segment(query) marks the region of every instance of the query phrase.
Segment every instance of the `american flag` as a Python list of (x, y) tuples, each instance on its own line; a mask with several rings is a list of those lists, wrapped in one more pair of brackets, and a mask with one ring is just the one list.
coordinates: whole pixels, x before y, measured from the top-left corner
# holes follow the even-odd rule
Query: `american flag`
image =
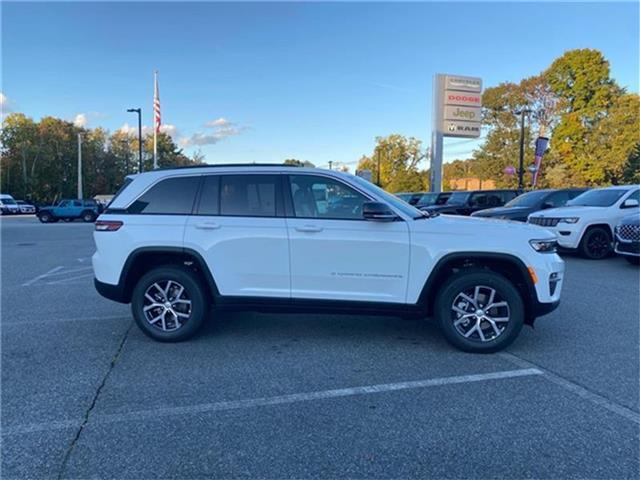
[(154, 78), (154, 99), (153, 103), (154, 117), (154, 128), (156, 133), (160, 132), (161, 120), (161, 110), (159, 94), (157, 74), (156, 70)]

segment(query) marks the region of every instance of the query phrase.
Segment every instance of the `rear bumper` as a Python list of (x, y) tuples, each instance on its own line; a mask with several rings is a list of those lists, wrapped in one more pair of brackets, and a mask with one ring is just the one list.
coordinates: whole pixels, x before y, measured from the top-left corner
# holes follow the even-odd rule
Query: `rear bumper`
[(94, 285), (98, 293), (102, 296), (110, 300), (115, 301), (121, 303), (129, 303), (129, 302), (124, 294), (124, 289), (119, 285), (115, 285), (102, 282), (94, 278)]

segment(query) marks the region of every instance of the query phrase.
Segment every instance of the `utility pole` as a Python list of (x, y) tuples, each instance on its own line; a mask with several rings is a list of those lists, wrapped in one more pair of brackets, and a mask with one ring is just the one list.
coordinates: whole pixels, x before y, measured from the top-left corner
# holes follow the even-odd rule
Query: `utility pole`
[(77, 136), (78, 144), (78, 163), (77, 186), (77, 199), (83, 199), (82, 176), (82, 134), (78, 132)]
[(143, 150), (142, 138), (141, 117), (141, 108), (131, 108), (126, 110), (130, 113), (137, 113), (138, 117), (138, 128), (139, 150), (139, 173), (143, 173), (143, 158), (142, 154)]
[(329, 165), (329, 169), (332, 170), (332, 167), (333, 161), (329, 161), (328, 163)]
[(380, 183), (380, 170), (381, 166), (380, 157), (380, 150), (379, 148), (375, 149), (377, 150), (377, 179), (376, 184), (379, 188), (381, 186)]
[(524, 160), (525, 122), (525, 114), (531, 113), (531, 110), (524, 108), (514, 113), (521, 115), (520, 134), (519, 164), (518, 175), (518, 190), (524, 190), (524, 183), (523, 179), (524, 173)]

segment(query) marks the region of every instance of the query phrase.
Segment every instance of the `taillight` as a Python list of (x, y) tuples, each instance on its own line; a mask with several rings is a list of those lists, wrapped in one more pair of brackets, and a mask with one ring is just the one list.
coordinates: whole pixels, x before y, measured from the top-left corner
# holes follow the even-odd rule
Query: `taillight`
[(96, 220), (95, 225), (95, 231), (116, 231), (123, 225), (123, 221)]

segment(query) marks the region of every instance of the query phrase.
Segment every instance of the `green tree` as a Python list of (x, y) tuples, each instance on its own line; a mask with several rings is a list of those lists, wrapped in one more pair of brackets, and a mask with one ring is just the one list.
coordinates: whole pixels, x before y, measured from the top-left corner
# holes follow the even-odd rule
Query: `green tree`
[(412, 137), (408, 138), (398, 134), (393, 134), (386, 137), (377, 137), (373, 154), (369, 157), (363, 155), (358, 164), (357, 170), (371, 170), (373, 182), (378, 182), (382, 188), (391, 192), (408, 191), (419, 191), (427, 189), (427, 172), (419, 170), (419, 163), (424, 158), (421, 143), (418, 139)]

